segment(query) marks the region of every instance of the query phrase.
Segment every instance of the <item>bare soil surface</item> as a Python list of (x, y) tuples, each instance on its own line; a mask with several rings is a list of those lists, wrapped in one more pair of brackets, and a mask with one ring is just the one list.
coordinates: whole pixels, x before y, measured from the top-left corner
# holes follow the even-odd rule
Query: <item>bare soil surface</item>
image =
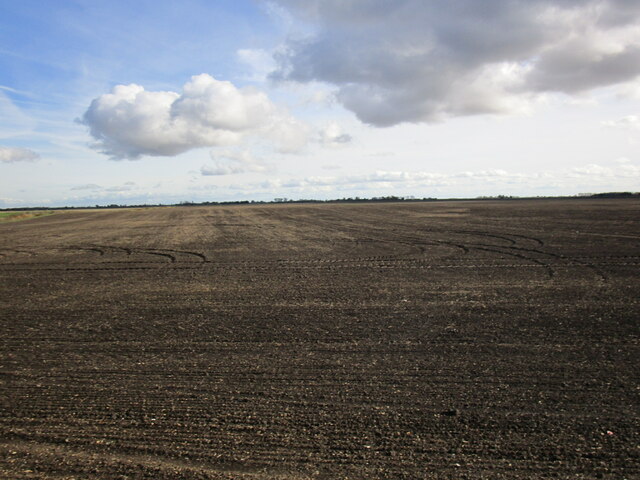
[(0, 309), (1, 329), (0, 477), (8, 479), (465, 479), (640, 479), (640, 205), (637, 200), (522, 201), (185, 207), (58, 212), (54, 215), (0, 225)]

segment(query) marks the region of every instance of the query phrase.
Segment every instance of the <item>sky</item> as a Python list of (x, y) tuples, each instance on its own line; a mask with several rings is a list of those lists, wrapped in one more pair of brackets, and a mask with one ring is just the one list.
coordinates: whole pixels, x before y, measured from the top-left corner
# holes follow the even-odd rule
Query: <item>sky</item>
[(640, 3), (636, 0), (383, 0), (153, 0), (0, 0), (0, 208), (217, 201), (400, 196), (450, 198), (504, 195), (543, 196), (640, 190)]

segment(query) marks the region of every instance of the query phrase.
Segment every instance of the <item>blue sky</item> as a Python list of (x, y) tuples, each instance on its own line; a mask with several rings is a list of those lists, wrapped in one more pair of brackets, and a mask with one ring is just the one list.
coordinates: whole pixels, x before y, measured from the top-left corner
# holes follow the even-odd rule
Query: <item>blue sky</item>
[(472, 0), (453, 0), (444, 7), (419, 0), (197, 1), (0, 1), (0, 207), (83, 205), (218, 200), (403, 195), (446, 197), (493, 195), (550, 195), (640, 189), (640, 6), (629, 0), (588, 1), (487, 0), (480, 9)]

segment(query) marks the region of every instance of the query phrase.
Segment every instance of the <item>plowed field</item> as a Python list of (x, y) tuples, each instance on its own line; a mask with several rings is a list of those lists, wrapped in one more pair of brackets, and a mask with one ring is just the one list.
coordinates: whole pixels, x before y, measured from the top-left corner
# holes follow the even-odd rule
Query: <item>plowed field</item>
[(0, 224), (0, 294), (1, 344), (0, 477), (8, 479), (376, 479), (542, 479), (640, 478), (640, 203), (636, 200), (527, 201), (228, 206), (68, 211), (34, 219)]

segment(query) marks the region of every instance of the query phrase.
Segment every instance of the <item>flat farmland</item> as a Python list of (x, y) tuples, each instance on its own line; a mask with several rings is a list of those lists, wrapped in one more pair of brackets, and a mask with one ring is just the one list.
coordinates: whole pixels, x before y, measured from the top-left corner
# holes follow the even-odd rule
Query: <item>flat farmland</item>
[(640, 478), (640, 203), (636, 200), (584, 200), (215, 206), (66, 211), (34, 219), (0, 224), (0, 303), (1, 335), (0, 477), (8, 479), (419, 479), (542, 479)]

